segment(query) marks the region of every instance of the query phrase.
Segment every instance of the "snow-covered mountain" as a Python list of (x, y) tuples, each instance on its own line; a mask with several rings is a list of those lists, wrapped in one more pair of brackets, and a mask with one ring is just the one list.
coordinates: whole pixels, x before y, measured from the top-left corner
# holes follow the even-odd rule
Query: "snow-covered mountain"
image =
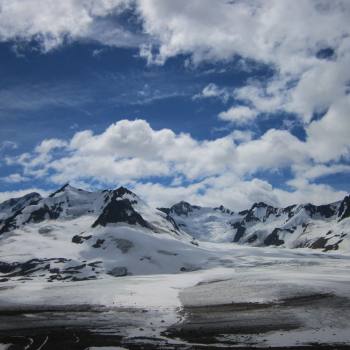
[(183, 201), (174, 205), (170, 208), (159, 208), (159, 209), (173, 218), (176, 223), (180, 228), (194, 237), (200, 240), (214, 242), (229, 242), (233, 240), (234, 231), (232, 227), (232, 222), (240, 217), (240, 216), (228, 209), (222, 206), (214, 208), (195, 206)]
[(248, 210), (240, 213), (244, 217), (233, 224), (237, 232), (233, 240), (240, 243), (247, 243), (259, 246), (268, 246), (270, 245), (283, 246), (290, 248), (307, 247), (316, 249), (333, 250), (343, 249), (348, 251), (350, 247), (350, 225), (349, 210), (350, 198), (346, 197), (341, 201), (331, 204), (316, 206), (311, 204), (301, 205), (294, 205), (284, 208), (275, 208), (264, 203), (256, 203)]
[(221, 242), (232, 242), (257, 246), (282, 246), (290, 248), (297, 248), (306, 247), (326, 250), (350, 250), (350, 196), (346, 196), (343, 200), (335, 203), (317, 206), (312, 204), (294, 205), (283, 208), (277, 208), (261, 202), (253, 204), (252, 208), (236, 213), (223, 207), (211, 208), (193, 206), (185, 202), (180, 202), (169, 208), (159, 208), (164, 212), (171, 216), (177, 224), (183, 230), (199, 240)]
[(33, 204), (39, 201), (39, 200), (43, 198), (37, 193), (33, 192), (25, 195), (22, 197), (17, 198), (13, 198), (3, 202), (4, 203), (0, 203), (0, 226), (2, 221), (9, 217), (13, 215), (17, 212), (21, 210), (25, 207), (31, 204)]
[(24, 198), (8, 201), (2, 205), (5, 209), (0, 226), (0, 275), (2, 280), (41, 277), (50, 281), (57, 280), (71, 280), (94, 279), (103, 274), (118, 276), (129, 274), (144, 274), (165, 272), (172, 273), (194, 269), (196, 264), (200, 265), (202, 255), (192, 237), (178, 227), (170, 216), (156, 209), (151, 208), (135, 194), (123, 187), (113, 190), (89, 192), (66, 185), (46, 198), (42, 198), (36, 195), (35, 200), (27, 201), (27, 205), (18, 207), (17, 204), (25, 202)]
[(264, 203), (256, 203), (249, 209), (236, 213), (222, 206), (215, 208), (194, 206), (186, 202), (181, 202), (169, 208), (152, 208), (135, 194), (123, 187), (113, 190), (90, 192), (75, 188), (67, 184), (46, 198), (42, 198), (38, 193), (32, 193), (20, 198), (12, 199), (0, 204), (0, 281), (41, 278), (49, 281), (95, 279), (105, 275), (120, 276), (131, 274), (177, 273), (206, 267), (217, 258), (212, 256), (210, 250), (201, 247), (200, 241), (219, 242), (229, 242), (257, 246), (281, 246), (289, 248), (308, 247), (325, 251), (334, 250), (350, 251), (350, 195), (336, 203), (318, 206), (310, 204), (276, 208)]

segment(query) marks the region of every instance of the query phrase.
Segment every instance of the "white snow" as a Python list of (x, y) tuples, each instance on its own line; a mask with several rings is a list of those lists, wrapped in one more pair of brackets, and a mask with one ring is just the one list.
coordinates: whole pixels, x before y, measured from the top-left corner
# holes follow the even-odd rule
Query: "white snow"
[[(181, 229), (176, 229), (165, 213), (150, 207), (134, 194), (126, 193), (122, 198), (131, 200), (134, 209), (150, 224), (151, 228), (121, 223), (91, 227), (112, 196), (112, 191), (91, 192), (83, 191), (67, 186), (64, 190), (25, 208), (16, 221), (19, 227), (0, 236), (0, 262), (26, 262), (31, 259), (64, 258), (64, 262), (49, 262), (51, 268), (67, 268), (98, 262), (99, 267), (79, 270), (76, 275), (84, 278), (97, 277), (97, 280), (47, 282), (48, 271), (34, 272), (27, 281), (17, 277), (1, 283), (0, 296), (0, 309), (51, 306), (89, 305), (112, 309), (119, 308), (126, 309), (131, 308), (161, 311), (165, 324), (154, 323), (163, 329), (180, 320), (178, 310), (186, 307), (230, 304), (235, 303), (275, 303), (288, 298), (321, 294), (347, 299), (350, 294), (350, 218), (339, 221), (335, 218), (310, 217), (303, 206), (295, 207), (292, 219), (281, 209), (266, 217), (267, 207), (254, 207), (254, 214), (260, 221), (247, 223), (245, 237), (258, 234), (255, 244), (259, 245), (276, 227), (281, 228), (280, 236), (285, 242), (283, 247), (255, 247), (231, 243), (234, 235), (232, 224), (242, 220), (244, 216), (227, 210), (196, 207), (185, 215), (171, 214)], [(335, 315), (331, 310), (325, 320), (319, 320), (317, 314), (302, 312), (297, 316), (303, 323), (303, 328), (284, 333), (289, 345), (310, 341), (312, 335), (319, 341), (339, 341), (350, 342), (350, 315)], [(61, 209), (59, 217), (54, 220), (47, 219), (38, 223), (26, 222), (34, 210), (47, 206), (52, 208), (58, 205)], [(292, 249), (304, 242), (314, 241), (321, 237), (327, 237), (329, 245), (339, 243), (340, 250), (325, 253), (307, 248)], [(272, 346), (280, 345), (280, 338), (273, 332), (263, 337)], [(337, 337), (328, 320), (336, 320)], [(71, 241), (74, 236), (84, 237), (79, 244)], [(199, 239), (199, 246), (193, 244), (192, 235)], [(113, 277), (125, 269), (127, 276)], [(259, 343), (263, 339), (257, 335), (254, 340)], [(6, 349), (7, 344), (0, 344), (0, 349)], [(1, 273), (0, 278), (6, 277), (6, 273)], [(6, 204), (6, 213), (11, 211)], [(312, 333), (314, 329), (323, 330)], [(295, 232), (288, 232), (292, 227)]]

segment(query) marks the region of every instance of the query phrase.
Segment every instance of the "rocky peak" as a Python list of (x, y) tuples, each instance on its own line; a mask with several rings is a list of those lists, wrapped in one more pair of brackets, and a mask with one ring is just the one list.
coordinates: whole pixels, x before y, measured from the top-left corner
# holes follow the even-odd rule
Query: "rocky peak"
[(22, 203), (26, 205), (29, 203), (27, 202), (32, 202), (40, 200), (42, 198), (40, 194), (36, 192), (31, 192), (21, 197), (13, 198), (7, 200), (1, 203), (0, 204), (0, 212), (2, 209), (9, 208), (14, 208)]
[(173, 213), (179, 216), (183, 215), (186, 216), (195, 209), (199, 209), (201, 207), (195, 206), (193, 206), (187, 202), (183, 201), (182, 201), (178, 203), (177, 203), (170, 208), (170, 213)]
[(319, 216), (325, 218), (329, 218), (335, 215), (336, 213), (336, 207), (331, 204), (321, 205), (317, 206), (310, 203), (309, 203), (302, 206), (308, 213), (310, 216), (311, 217)]
[(348, 195), (341, 201), (338, 212), (337, 217), (338, 215), (339, 221), (340, 221), (346, 218), (349, 218), (350, 216), (350, 195)]
[(238, 214), (243, 215), (245, 215), (244, 222), (249, 223), (257, 222), (259, 221), (263, 221), (263, 222), (272, 214), (277, 214), (278, 209), (274, 207), (263, 202), (255, 202), (249, 210), (243, 211)]
[(133, 192), (126, 188), (122, 186), (120, 186), (120, 187), (114, 190), (113, 189), (113, 193), (117, 196), (115, 197), (123, 197), (125, 195), (130, 195), (136, 197), (138, 197)]
[(269, 207), (269, 205), (263, 202), (255, 202), (252, 206), (250, 210), (254, 210), (256, 208), (265, 208)]
[(215, 207), (214, 210), (219, 211), (225, 214), (233, 215), (234, 213), (234, 212), (227, 208), (222, 205), (218, 206), (220, 207)]
[(57, 198), (63, 196), (64, 194), (83, 193), (91, 193), (91, 192), (78, 188), (72, 186), (68, 183), (67, 183), (64, 185), (56, 191), (52, 193), (47, 197), (50, 198)]
[[(37, 204), (42, 198), (40, 194), (35, 192), (33, 192), (18, 198), (12, 198), (1, 203), (0, 204), (0, 226), (11, 218), (19, 214), (25, 207), (30, 205)], [(0, 227), (2, 232), (3, 227)]]
[(54, 192), (49, 195), (50, 198), (52, 198), (56, 196), (58, 194), (65, 192), (66, 189), (70, 189), (68, 188), (72, 186), (69, 185), (69, 183), (67, 183), (60, 188)]
[[(127, 198), (121, 198), (123, 190), (116, 193), (114, 192), (110, 200), (104, 208), (102, 212), (97, 219), (93, 224), (92, 227), (101, 226), (106, 226), (107, 224), (120, 223), (126, 223), (132, 225), (140, 224), (139, 225), (147, 228), (151, 228), (151, 225), (134, 209), (133, 205), (133, 201)], [(126, 190), (131, 193), (133, 192)]]

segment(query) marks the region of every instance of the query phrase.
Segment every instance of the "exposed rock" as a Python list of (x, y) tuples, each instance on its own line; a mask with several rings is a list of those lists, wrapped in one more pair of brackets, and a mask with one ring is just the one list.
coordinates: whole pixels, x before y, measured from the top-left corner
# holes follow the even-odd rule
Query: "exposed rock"
[(176, 253), (164, 250), (158, 250), (157, 252), (164, 255), (173, 256), (177, 256), (178, 254)]
[(118, 199), (119, 194), (125, 192), (124, 188), (117, 189), (118, 193), (115, 191), (109, 203), (104, 207), (103, 211), (96, 221), (93, 223), (92, 227), (101, 226), (105, 226), (111, 223), (119, 223), (123, 222), (132, 225), (138, 224), (144, 227), (151, 228), (150, 224), (145, 221), (140, 214), (135, 211), (130, 200), (128, 199)]
[(92, 236), (93, 235), (85, 236), (79, 235), (75, 235), (74, 237), (73, 235), (72, 241), (73, 243), (80, 244), (84, 242), (85, 240), (89, 240)]
[(119, 277), (126, 276), (128, 273), (128, 271), (126, 267), (114, 267), (113, 269), (108, 272), (108, 274), (109, 274), (115, 277)]
[(246, 229), (241, 223), (237, 222), (232, 225), (232, 226), (235, 230), (236, 228), (236, 234), (235, 234), (233, 242), (240, 242), (238, 241), (242, 238), (246, 231)]
[(64, 185), (56, 191), (50, 194), (49, 196), (50, 198), (55, 197), (55, 195), (60, 193), (63, 192), (64, 192), (64, 191), (69, 185), (69, 183), (67, 183)]
[(100, 248), (103, 244), (105, 241), (104, 239), (97, 239), (94, 245), (91, 246), (94, 248)]
[(115, 242), (118, 249), (121, 250), (122, 253), (126, 253), (135, 245), (130, 240), (118, 238), (114, 238), (113, 241)]
[(314, 206), (316, 205), (311, 204), (307, 204), (303, 206), (306, 211), (308, 211), (310, 216), (313, 217), (318, 214), (319, 215), (322, 217), (327, 218), (329, 218), (336, 214), (336, 210), (330, 204), (326, 205)]
[(50, 209), (47, 205), (43, 205), (45, 206), (41, 207), (36, 210), (32, 211), (28, 219), (24, 224), (31, 223), (29, 222), (37, 223), (41, 222), (47, 219), (49, 219), (53, 220), (58, 218), (60, 213), (62, 212), (62, 208), (58, 205), (56, 205), (51, 208)]
[(159, 210), (164, 213), (168, 215), (170, 214), (170, 208), (169, 208), (159, 207), (161, 208), (156, 208)]
[(42, 199), (41, 195), (39, 193), (33, 192), (17, 198), (12, 198), (1, 203), (0, 204), (0, 213), (5, 212), (9, 213), (10, 215), (21, 210), (25, 207), (29, 205), (35, 204)]
[(284, 231), (278, 228), (275, 228), (272, 232), (272, 233), (267, 236), (264, 241), (264, 244), (268, 246), (272, 245), (275, 246), (279, 246), (285, 243), (284, 241), (280, 239), (278, 233), (282, 231)]
[(320, 237), (310, 245), (309, 246), (310, 248), (315, 249), (324, 249), (324, 251), (337, 250), (339, 249), (339, 242), (340, 244), (342, 240), (340, 240), (336, 243), (332, 244), (328, 244), (329, 238)]
[(175, 215), (182, 216), (180, 215), (188, 216), (189, 213), (196, 209), (198, 209), (201, 207), (197, 206), (193, 206), (187, 202), (183, 201), (180, 202), (174, 205), (170, 208), (170, 213), (177, 214)]
[(339, 221), (344, 220), (342, 219), (349, 218), (350, 216), (350, 195), (344, 198), (340, 205), (338, 213)]
[(234, 212), (227, 208), (222, 205), (218, 206), (220, 207), (215, 207), (214, 210), (219, 211), (226, 214), (233, 215), (234, 213)]
[(310, 245), (310, 248), (315, 249), (321, 249), (325, 248), (326, 245), (328, 241), (328, 239), (323, 237), (321, 237), (319, 238)]
[(41, 234), (47, 234), (53, 231), (53, 228), (50, 226), (42, 226), (44, 227), (40, 227), (38, 231)]
[(250, 243), (252, 243), (256, 241), (258, 237), (256, 234), (253, 234), (252, 236), (248, 238), (247, 242)]

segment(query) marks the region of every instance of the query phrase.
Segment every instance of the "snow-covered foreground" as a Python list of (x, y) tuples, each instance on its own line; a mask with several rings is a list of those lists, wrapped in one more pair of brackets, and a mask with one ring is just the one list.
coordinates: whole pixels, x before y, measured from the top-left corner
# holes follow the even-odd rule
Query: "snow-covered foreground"
[(289, 346), (314, 343), (350, 345), (350, 255), (349, 251), (350, 195), (341, 201), (321, 206), (308, 204), (283, 208), (275, 208), (264, 203), (256, 203), (249, 209), (237, 213), (221, 206), (216, 208), (204, 208), (181, 202), (169, 208), (154, 209), (126, 188), (89, 192), (66, 185), (46, 198), (34, 194), (0, 203), (0, 344), (15, 344), (17, 349), (73, 349), (81, 350), (111, 346), (137, 349), (148, 343), (147, 348), (172, 349), (196, 348), (220, 346)]
[[(200, 243), (210, 262), (205, 269), (184, 273), (118, 277), (107, 276), (97, 280), (74, 282), (48, 282), (40, 280), (8, 282), (2, 284), (0, 291), (0, 308), (2, 312), (20, 310), (28, 316), (12, 323), (10, 316), (6, 316), (9, 322), (0, 322), (0, 330), (33, 327), (32, 319), (37, 327), (35, 312), (47, 310), (60, 312), (60, 325), (67, 323), (74, 326), (72, 319), (67, 318), (61, 312), (96, 311), (108, 320), (108, 331), (120, 334), (127, 338), (141, 337), (164, 339), (166, 331), (183, 340), (171, 340), (177, 344), (184, 342), (209, 342), (208, 338), (201, 338), (201, 333), (211, 334), (210, 342), (225, 344), (231, 343), (271, 346), (289, 346), (309, 343), (350, 344), (350, 255), (335, 253), (317, 253), (308, 249), (290, 250), (283, 248), (263, 248), (245, 247), (229, 244)], [(98, 332), (105, 330), (106, 324), (100, 321), (95, 324), (89, 315), (90, 328)], [(57, 326), (58, 315), (51, 317)], [(46, 327), (51, 319), (45, 319)], [(189, 339), (188, 333), (196, 336)]]

